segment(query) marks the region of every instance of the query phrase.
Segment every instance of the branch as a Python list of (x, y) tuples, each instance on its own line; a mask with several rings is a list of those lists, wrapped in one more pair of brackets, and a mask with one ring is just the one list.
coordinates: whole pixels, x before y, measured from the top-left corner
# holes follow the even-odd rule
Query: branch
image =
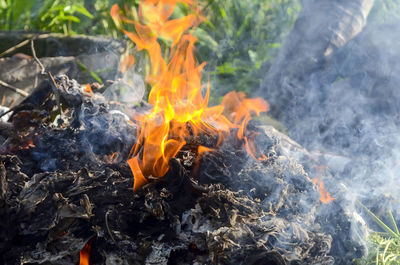
[[(27, 39), (21, 42), (1, 53), (0, 52), (0, 57), (1, 57), (14, 51), (19, 48), (23, 47), (24, 45), (28, 44), (32, 37), (33, 36), (28, 36)], [(50, 34), (46, 33), (47, 34), (43, 34), (35, 36), (35, 39), (41, 39), (46, 38), (50, 36)]]
[(29, 94), (26, 92), (18, 88), (6, 83), (7, 82), (5, 82), (1, 80), (0, 81), (0, 86), (2, 86), (11, 90), (25, 97), (27, 97)]
[(47, 71), (43, 64), (41, 62), (36, 55), (36, 52), (34, 46), (34, 42), (32, 38), (31, 41), (31, 45), (32, 55), (35, 61), (39, 66), (41, 69), (41, 74), (43, 75), (47, 75), (51, 81), (52, 83), (52, 89), (55, 96), (58, 108), (59, 114), (61, 117), (62, 115), (61, 106), (60, 102), (60, 98), (59, 89), (54, 77), (51, 72)]
[(0, 54), (0, 58), (1, 57), (7, 54), (12, 52), (17, 49), (29, 43), (29, 39), (27, 39), (10, 48)]

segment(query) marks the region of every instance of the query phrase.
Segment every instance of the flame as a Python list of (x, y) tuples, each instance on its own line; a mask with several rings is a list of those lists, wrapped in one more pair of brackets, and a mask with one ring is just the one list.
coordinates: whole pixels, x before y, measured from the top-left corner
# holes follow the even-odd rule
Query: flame
[[(139, 50), (146, 50), (149, 55), (151, 64), (151, 71), (147, 79), (152, 88), (149, 94), (149, 102), (153, 107), (150, 112), (133, 117), (137, 124), (137, 142), (131, 149), (130, 157), (127, 161), (134, 175), (134, 191), (147, 183), (147, 177), (162, 178), (168, 171), (170, 158), (175, 157), (190, 137), (194, 137), (202, 133), (212, 134), (218, 136), (217, 146), (222, 143), (224, 136), (230, 133), (231, 129), (237, 129), (237, 138), (243, 141), (246, 148), (251, 156), (260, 160), (265, 159), (265, 155), (257, 151), (251, 139), (246, 136), (245, 129), (253, 114), (259, 115), (269, 109), (268, 103), (262, 99), (247, 99), (242, 92), (229, 92), (223, 99), (220, 105), (212, 107), (208, 107), (210, 89), (208, 83), (205, 96), (202, 95), (201, 73), (206, 63), (199, 64), (194, 56), (195, 45), (197, 38), (191, 34), (196, 27), (203, 19), (194, 0), (144, 0), (140, 2), (138, 11), (133, 14), (134, 19), (128, 19), (117, 5), (113, 6), (110, 13), (117, 26), (134, 42)], [(189, 11), (187, 16), (170, 19), (178, 2), (187, 5)], [(169, 49), (163, 53), (158, 39), (169, 42)], [(124, 23), (129, 24), (135, 28), (135, 32), (130, 32), (121, 27)], [(208, 147), (198, 146), (198, 154), (214, 150)]]
[(325, 204), (327, 204), (335, 200), (326, 189), (323, 182), (320, 178), (322, 176), (322, 172), (326, 169), (327, 169), (327, 166), (315, 166), (315, 169), (317, 173), (318, 177), (314, 178), (313, 181), (314, 185), (317, 186), (320, 194), (320, 201)]
[(91, 240), (89, 240), (85, 245), (80, 252), (80, 260), (79, 265), (89, 265), (90, 254), (91, 246)]
[(327, 204), (335, 200), (335, 198), (331, 197), (330, 193), (327, 191), (325, 187), (323, 182), (317, 178), (313, 179), (313, 184), (317, 186), (320, 194), (320, 201), (325, 204)]
[(214, 151), (214, 149), (207, 147), (203, 146), (199, 145), (201, 146), (198, 146), (198, 150), (197, 151), (198, 155), (202, 155), (203, 153), (208, 152)]
[(127, 54), (129, 55), (126, 55), (124, 59), (122, 61), (120, 66), (121, 68), (121, 72), (124, 73), (125, 73), (125, 71), (133, 66), (135, 61), (134, 56), (131, 54)]

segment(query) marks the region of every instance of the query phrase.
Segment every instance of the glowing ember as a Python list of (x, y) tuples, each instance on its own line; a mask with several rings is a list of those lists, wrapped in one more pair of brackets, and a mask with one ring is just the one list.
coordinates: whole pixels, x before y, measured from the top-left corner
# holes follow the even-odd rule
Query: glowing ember
[[(205, 96), (202, 95), (201, 72), (206, 63), (198, 64), (194, 55), (194, 46), (197, 39), (191, 33), (203, 18), (199, 12), (194, 0), (145, 0), (140, 2), (137, 14), (137, 19), (131, 20), (124, 16), (118, 6), (114, 5), (111, 10), (111, 15), (118, 26), (123, 23), (132, 24), (137, 32), (129, 32), (121, 28), (124, 32), (137, 46), (139, 50), (146, 50), (149, 54), (151, 65), (151, 73), (146, 79), (152, 86), (149, 96), (149, 102), (153, 107), (150, 112), (134, 117), (138, 125), (137, 134), (137, 143), (133, 146), (128, 162), (135, 178), (134, 185), (134, 191), (147, 182), (146, 177), (150, 176), (160, 178), (166, 174), (169, 168), (168, 162), (170, 158), (175, 157), (181, 148), (187, 143), (187, 139), (203, 133), (217, 135), (219, 140), (217, 145), (221, 143), (225, 135), (229, 133), (232, 128), (237, 128), (237, 138), (243, 141), (246, 148), (251, 156), (262, 161), (266, 156), (257, 151), (252, 141), (255, 136), (254, 134), (248, 138), (245, 133), (246, 127), (251, 118), (250, 114), (259, 114), (268, 110), (269, 106), (265, 100), (259, 99), (246, 99), (244, 93), (231, 92), (226, 95), (219, 106), (208, 107), (209, 93), (209, 84)], [(186, 4), (190, 10), (187, 16), (170, 20), (177, 3)], [(170, 49), (165, 54), (167, 59), (163, 58), (159, 38), (169, 41)], [(201, 146), (197, 149), (199, 154), (212, 149)]]
[(90, 254), (91, 246), (91, 240), (89, 240), (85, 245), (80, 252), (80, 260), (79, 265), (89, 265)]
[(86, 84), (84, 88), (84, 92), (88, 93), (92, 93), (93, 92), (90, 84)]

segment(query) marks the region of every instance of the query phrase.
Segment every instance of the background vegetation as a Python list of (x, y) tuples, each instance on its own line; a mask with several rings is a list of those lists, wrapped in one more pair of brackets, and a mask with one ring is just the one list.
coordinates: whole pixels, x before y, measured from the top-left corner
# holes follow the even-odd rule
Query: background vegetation
[[(199, 37), (198, 56), (200, 61), (207, 61), (207, 70), (214, 89), (213, 94), (218, 97), (231, 90), (238, 90), (250, 93), (257, 89), (264, 74), (282, 44), (284, 38), (292, 26), (301, 8), (301, 0), (198, 0), (205, 7), (203, 11), (208, 19), (195, 33)], [(69, 35), (77, 34), (98, 35), (103, 35), (121, 39), (127, 39), (114, 24), (109, 14), (111, 6), (116, 3), (121, 7), (132, 7), (137, 6), (140, 0), (0, 0), (0, 30), (7, 30), (44, 31), (61, 33)], [(400, 0), (376, 0), (368, 22), (389, 22), (400, 19)]]
[[(241, 90), (250, 93), (257, 88), (268, 64), (264, 64), (274, 57), (281, 44), (284, 37), (288, 32), (293, 24), (300, 9), (300, 0), (200, 0), (208, 20), (197, 29), (195, 34), (199, 37), (198, 50), (199, 61), (207, 61), (208, 79), (212, 81), (213, 93), (217, 98), (231, 90)], [(115, 26), (109, 14), (111, 6), (116, 3), (121, 7), (127, 7), (137, 6), (140, 0), (43, 0), (39, 1), (23, 0), (0, 0), (0, 30), (48, 31), (71, 35), (75, 34), (104, 35), (121, 39), (127, 39)]]

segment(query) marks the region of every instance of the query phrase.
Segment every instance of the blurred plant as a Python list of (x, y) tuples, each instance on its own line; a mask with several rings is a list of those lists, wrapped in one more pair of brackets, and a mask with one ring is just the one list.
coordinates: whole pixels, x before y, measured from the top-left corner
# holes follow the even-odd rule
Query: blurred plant
[(0, 30), (48, 31), (58, 33), (62, 33), (70, 35), (77, 34), (100, 35), (107, 35), (116, 38), (122, 36), (115, 27), (109, 14), (110, 7), (116, 2), (124, 3), (127, 1), (119, 0), (41, 0), (36, 1), (26, 0), (0, 0)]
[(391, 211), (387, 211), (392, 228), (391, 228), (365, 206), (361, 202), (357, 201), (360, 206), (367, 212), (376, 223), (378, 225), (382, 228), (384, 232), (378, 232), (374, 231), (370, 234), (369, 238), (369, 251), (368, 256), (360, 260), (356, 261), (356, 264), (374, 265), (396, 265), (400, 264), (400, 233), (392, 213)]
[(134, 0), (129, 0), (131, 1), (123, 0), (84, 0), (84, 5), (87, 9), (87, 10), (93, 14), (94, 18), (90, 20), (87, 19), (82, 21), (79, 29), (79, 33), (83, 34), (92, 35), (106, 35), (115, 38), (115, 39), (124, 37), (121, 31), (117, 29), (110, 15), (110, 10), (112, 5), (116, 3), (123, 6), (127, 3), (134, 4), (138, 1)]
[(3, 30), (23, 29), (27, 23), (27, 19), (29, 22), (30, 11), (35, 1), (23, 0), (18, 1), (14, 0), (0, 0), (0, 29)]
[(46, 0), (39, 10), (39, 15), (32, 20), (32, 24), (38, 28), (42, 30), (54, 32), (62, 32), (66, 35), (71, 35), (76, 33), (72, 27), (72, 23), (81, 23), (80, 17), (84, 16), (88, 18), (93, 19), (93, 15), (84, 7), (82, 1), (64, 0), (52, 0), (54, 1)]
[(379, 233), (375, 232), (370, 235), (369, 239), (372, 244), (370, 251), (371, 252), (363, 264), (368, 265), (376, 264), (377, 265), (396, 265), (400, 264), (400, 242), (399, 238), (391, 238), (386, 234), (383, 235)]
[(233, 0), (229, 1), (215, 0), (206, 0), (204, 12), (208, 20), (195, 33), (199, 38), (198, 53), (201, 61), (207, 61), (208, 67), (216, 94), (220, 96), (231, 90), (244, 91), (250, 94), (257, 89), (266, 72), (265, 63), (274, 58), (284, 38), (291, 28), (301, 8), (300, 0)]

